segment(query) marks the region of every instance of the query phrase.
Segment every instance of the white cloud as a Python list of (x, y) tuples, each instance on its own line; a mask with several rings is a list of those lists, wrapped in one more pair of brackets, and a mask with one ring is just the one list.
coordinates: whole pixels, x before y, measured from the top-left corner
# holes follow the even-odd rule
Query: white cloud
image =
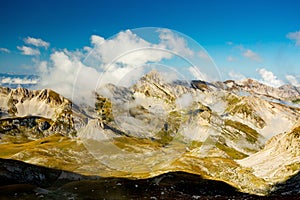
[[(54, 51), (50, 57), (50, 62), (41, 62), (39, 68), (41, 79), (39, 88), (50, 88), (73, 100), (77, 103), (91, 103), (92, 96), (92, 91), (107, 83), (120, 84), (123, 86), (131, 85), (133, 81), (138, 79), (143, 76), (149, 63), (162, 61), (164, 59), (171, 59), (176, 54), (183, 56), (195, 55), (193, 51), (188, 48), (185, 40), (172, 32), (163, 29), (157, 32), (159, 40), (155, 43), (150, 43), (129, 30), (123, 31), (119, 33), (114, 37), (106, 39), (96, 35), (92, 35), (90, 39), (91, 47), (86, 46), (82, 49), (75, 52), (71, 52), (66, 50)], [(196, 77), (205, 81), (206, 76), (194, 67), (190, 67), (189, 71)], [(177, 76), (168, 72), (167, 76), (170, 80)]]
[(90, 39), (91, 40), (91, 44), (95, 46), (100, 46), (104, 41), (105, 43), (105, 39), (102, 37), (96, 35), (92, 35)]
[(235, 58), (231, 56), (228, 56), (227, 59), (228, 62), (232, 62), (235, 61)]
[(92, 92), (95, 88), (98, 79), (100, 75), (96, 70), (90, 67), (85, 66), (79, 59), (78, 55), (72, 53), (72, 52), (57, 51), (51, 54), (51, 63), (41, 62), (39, 67), (41, 79), (39, 85), (40, 88), (50, 88), (67, 97), (73, 100), (77, 103), (88, 102), (92, 99)]
[(6, 53), (10, 53), (10, 50), (6, 48), (0, 48), (0, 52)]
[(230, 46), (234, 44), (233, 42), (229, 41), (225, 43)]
[(173, 51), (178, 54), (184, 56), (189, 57), (194, 55), (194, 52), (189, 48), (188, 48), (186, 40), (184, 38), (180, 37), (170, 30), (166, 29), (159, 29), (158, 33), (159, 32), (160, 33), (159, 37), (161, 41), (161, 44), (172, 51)]
[(28, 84), (36, 84), (38, 83), (38, 79), (33, 79), (23, 78), (25, 79), (17, 78), (6, 77), (1, 79), (0, 80), (0, 84), (14, 84), (18, 85), (19, 83), (19, 85)]
[(261, 75), (262, 79), (263, 80), (259, 80), (263, 83), (273, 87), (278, 87), (284, 84), (284, 82), (282, 80), (278, 79), (278, 77), (277, 76), (272, 73), (274, 72), (269, 71), (264, 68), (260, 68), (262, 69), (257, 69), (257, 72)]
[(247, 78), (242, 74), (234, 71), (230, 71), (228, 74), (230, 77), (231, 78), (235, 80), (242, 80)]
[(300, 87), (300, 81), (299, 83), (300, 77), (298, 77), (291, 75), (287, 75), (285, 76), (286, 78), (289, 82), (290, 83), (295, 86), (298, 87)]
[(246, 49), (243, 54), (243, 56), (252, 60), (260, 62), (261, 60), (260, 56), (256, 53), (249, 49)]
[(30, 47), (25, 46), (19, 47), (20, 46), (16, 47), (21, 51), (23, 52), (20, 52), (24, 55), (40, 55), (40, 51), (38, 49), (34, 49)]
[(189, 72), (193, 75), (196, 80), (208, 80), (206, 75), (199, 71), (199, 69), (193, 66), (192, 66), (188, 68)]
[[(158, 61), (164, 58), (171, 58), (170, 54), (163, 51), (155, 51), (146, 48), (156, 47), (157, 45), (149, 43), (128, 30), (128, 31), (121, 32), (113, 38), (106, 40), (99, 36), (93, 35), (91, 37), (91, 43), (93, 48), (87, 47), (80, 51), (74, 52), (70, 52), (66, 50), (62, 51), (56, 51), (52, 53), (50, 58), (51, 62), (47, 63), (40, 63), (39, 70), (41, 74), (41, 88), (51, 88), (69, 98), (72, 98), (75, 102), (80, 103), (91, 100), (92, 91), (96, 89), (99, 80), (101, 84), (112, 83), (116, 84), (126, 76), (127, 78), (131, 76), (140, 76), (144, 73), (140, 70), (133, 71), (136, 67), (144, 64), (150, 61)], [(73, 96), (73, 91), (75, 92)]]
[[(105, 41), (102, 37), (93, 35), (91, 38), (91, 42), (94, 48), (90, 55), (88, 59), (90, 60), (94, 60), (98, 61), (98, 65), (100, 68), (107, 67), (106, 65), (111, 63), (112, 61), (116, 61), (117, 63), (121, 63), (125, 65), (141, 65), (148, 62), (155, 62), (159, 61), (164, 58), (169, 58), (173, 55), (165, 51), (161, 50), (164, 46), (160, 44), (152, 44), (139, 37), (135, 34), (129, 30), (118, 33), (114, 38), (106, 40)], [(95, 61), (92, 63), (97, 63)]]
[(193, 97), (190, 93), (186, 93), (184, 94), (178, 98), (177, 98), (175, 103), (176, 103), (179, 108), (186, 108), (190, 106), (193, 102), (194, 98)]
[(48, 63), (45, 61), (40, 61), (39, 64), (37, 60), (36, 62), (38, 66), (37, 67), (38, 72), (42, 74), (47, 74), (48, 72)]
[(197, 54), (199, 57), (205, 60), (210, 60), (210, 58), (208, 54), (204, 51), (199, 51)]
[(28, 45), (32, 45), (38, 47), (43, 47), (47, 49), (50, 45), (50, 43), (43, 40), (39, 38), (28, 37), (24, 39), (24, 42)]
[(300, 31), (295, 31), (297, 32), (291, 32), (286, 35), (288, 39), (295, 41), (295, 45), (298, 46), (300, 46)]

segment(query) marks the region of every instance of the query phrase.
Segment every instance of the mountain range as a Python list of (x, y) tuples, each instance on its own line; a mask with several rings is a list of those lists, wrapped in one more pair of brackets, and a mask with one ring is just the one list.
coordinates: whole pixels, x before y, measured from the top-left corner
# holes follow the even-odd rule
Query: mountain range
[[(238, 192), (251, 195), (267, 196), (275, 193), (280, 196), (299, 196), (298, 174), (300, 169), (300, 88), (290, 85), (284, 85), (278, 88), (272, 88), (250, 78), (242, 81), (208, 82), (199, 80), (166, 82), (157, 71), (152, 71), (139, 79), (134, 85), (127, 87), (120, 85), (106, 84), (93, 91), (93, 105), (77, 103), (49, 89), (33, 90), (22, 88), (13, 89), (5, 87), (0, 87), (0, 145), (1, 149), (0, 156), (4, 163), (16, 160), (37, 166), (66, 171), (55, 178), (56, 180), (73, 181), (79, 179), (99, 181), (99, 177), (111, 178), (110, 177), (153, 181), (158, 185), (170, 173), (186, 173), (199, 177), (199, 180), (216, 181), (226, 184)], [(4, 180), (10, 180), (14, 183), (33, 183), (21, 176), (15, 180), (9, 173), (19, 174), (21, 164), (12, 165), (4, 164), (0, 176)], [(59, 190), (51, 190), (50, 186), (38, 185), (40, 194), (50, 197), (62, 190), (66, 186), (59, 186)], [(50, 177), (45, 175), (41, 179), (45, 181)], [(32, 172), (28, 172), (28, 176), (35, 176)], [(288, 183), (290, 187), (284, 187), (284, 183)]]

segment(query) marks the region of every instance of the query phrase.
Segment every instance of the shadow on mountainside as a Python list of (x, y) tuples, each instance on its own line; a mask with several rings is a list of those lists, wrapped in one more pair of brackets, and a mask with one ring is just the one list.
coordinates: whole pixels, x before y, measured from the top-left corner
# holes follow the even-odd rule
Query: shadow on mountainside
[[(145, 179), (137, 179), (135, 180), (123, 178), (109, 178), (90, 176), (84, 176), (76, 173), (42, 167), (14, 160), (6, 159), (0, 159), (0, 199), (93, 199), (230, 199), (263, 199), (267, 198), (276, 199), (284, 199), (283, 192), (289, 190), (292, 186), (294, 191), (299, 190), (299, 174), (279, 186), (277, 190), (268, 197), (260, 197), (239, 192), (233, 187), (221, 181), (208, 180), (204, 179), (199, 176), (182, 172), (177, 172), (167, 173), (153, 178)], [(286, 197), (297, 197), (298, 194), (294, 193)]]
[(287, 180), (284, 182), (277, 184), (272, 192), (271, 192), (269, 196), (284, 196), (290, 199), (289, 197), (294, 197), (300, 199), (300, 172), (298, 172), (298, 173), (291, 177)]

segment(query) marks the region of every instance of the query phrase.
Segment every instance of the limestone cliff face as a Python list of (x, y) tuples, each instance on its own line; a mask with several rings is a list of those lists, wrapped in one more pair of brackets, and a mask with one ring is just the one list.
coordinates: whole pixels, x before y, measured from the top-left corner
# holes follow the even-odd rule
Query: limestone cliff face
[(23, 88), (12, 89), (1, 87), (0, 90), (0, 108), (1, 116), (0, 121), (1, 125), (0, 128), (2, 133), (15, 135), (20, 134), (26, 134), (26, 135), (34, 138), (38, 138), (57, 133), (70, 136), (75, 134), (76, 132), (74, 128), (74, 110), (72, 107), (72, 102), (55, 92), (49, 89), (37, 90), (30, 90)]
[(6, 114), (11, 116), (15, 116), (22, 117), (29, 115), (33, 115), (42, 117), (49, 118), (55, 117), (55, 112), (63, 109), (63, 108), (71, 105), (71, 101), (65, 98), (53, 91), (48, 89), (38, 90), (30, 90), (23, 88), (12, 89), (6, 88), (0, 88), (1, 101), (0, 104), (2, 112), (7, 112)]
[(142, 77), (132, 88), (134, 92), (139, 93), (141, 93), (148, 97), (155, 97), (160, 98), (170, 103), (174, 102), (177, 98), (183, 94), (191, 91), (188, 84), (184, 82), (182, 84), (166, 82), (160, 74), (156, 71), (151, 71), (151, 72)]
[(274, 183), (278, 182), (282, 182), (286, 180), (286, 178), (296, 174), (300, 168), (300, 126), (297, 126), (287, 133), (282, 133), (275, 136), (268, 141), (265, 146), (262, 150), (244, 159), (238, 161), (242, 166), (249, 167), (253, 169), (255, 175), (269, 181)]

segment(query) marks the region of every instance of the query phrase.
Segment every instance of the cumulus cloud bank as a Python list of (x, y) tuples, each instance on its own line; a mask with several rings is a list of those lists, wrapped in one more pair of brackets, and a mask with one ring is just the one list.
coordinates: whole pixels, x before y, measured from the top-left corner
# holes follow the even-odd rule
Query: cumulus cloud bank
[(278, 78), (273, 72), (269, 71), (264, 68), (259, 68), (261, 69), (257, 69), (257, 72), (261, 75), (262, 79), (260, 81), (263, 83), (273, 87), (279, 87), (285, 83), (282, 80), (278, 79)]
[[(87, 102), (91, 97), (91, 91), (95, 91), (100, 86), (107, 83), (120, 84), (126, 87), (133, 80), (140, 78), (145, 72), (142, 67), (150, 63), (157, 63), (165, 59), (170, 59), (176, 55), (185, 56), (187, 59), (196, 54), (188, 46), (185, 40), (171, 31), (164, 29), (160, 29), (157, 31), (159, 38), (158, 43), (152, 43), (145, 40), (129, 30), (123, 31), (119, 33), (114, 37), (106, 39), (96, 35), (92, 35), (90, 39), (91, 43), (91, 47), (84, 47), (83, 49), (72, 52), (65, 50), (55, 51), (51, 54), (49, 62), (44, 61), (39, 63), (39, 70), (41, 75), (41, 79), (39, 87), (44, 88), (51, 88), (78, 103)], [(202, 78), (205, 76), (194, 68), (190, 68), (192, 74)], [(196, 55), (200, 57), (200, 52)], [(29, 50), (22, 48), (23, 51)], [(204, 58), (203, 52), (201, 55)], [(31, 52), (25, 52), (29, 54)]]
[(43, 47), (47, 49), (50, 45), (50, 43), (43, 40), (39, 38), (28, 37), (24, 39), (24, 42), (28, 45), (32, 45), (36, 47)]
[[(165, 47), (161, 44), (152, 44), (139, 37), (135, 34), (128, 30), (127, 31), (121, 32), (114, 38), (106, 40), (100, 37), (95, 35), (91, 37), (91, 43), (94, 45), (89, 59), (96, 59), (99, 63), (99, 67), (103, 69), (103, 67), (112, 67), (110, 66), (105, 66), (112, 62), (119, 63), (125, 65), (134, 65), (134, 66), (143, 64), (148, 62), (152, 62), (159, 61), (164, 58), (168, 58), (172, 56), (169, 53), (161, 51), (160, 53), (157, 49), (162, 49)], [(156, 51), (151, 51), (151, 49), (156, 49)]]
[(21, 51), (21, 54), (26, 55), (40, 55), (40, 51), (38, 49), (34, 49), (30, 47), (26, 46), (21, 46), (23, 47), (18, 46), (17, 48)]
[(91, 98), (91, 92), (95, 87), (99, 74), (95, 69), (84, 65), (81, 60), (81, 56), (75, 52), (70, 52), (65, 50), (63, 51), (56, 51), (51, 55), (49, 63), (45, 62), (41, 62), (39, 66), (40, 75), (41, 79), (39, 85), (40, 88), (50, 88), (71, 99), (73, 99), (78, 102), (83, 102)]
[(23, 78), (25, 79), (20, 78), (4, 77), (6, 78), (2, 78), (1, 77), (0, 82), (1, 85), (6, 84), (20, 85), (29, 84), (36, 84), (38, 83), (38, 79), (31, 79)]
[(289, 82), (291, 84), (295, 86), (300, 87), (300, 77), (299, 76), (287, 75), (285, 76), (286, 78)]

